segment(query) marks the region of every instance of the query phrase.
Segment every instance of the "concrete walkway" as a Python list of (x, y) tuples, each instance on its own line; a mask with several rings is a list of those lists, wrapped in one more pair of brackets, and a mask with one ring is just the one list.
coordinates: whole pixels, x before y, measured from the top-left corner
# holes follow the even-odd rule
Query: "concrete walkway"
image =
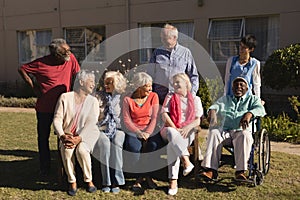
[[(300, 157), (300, 144), (293, 144), (285, 142), (275, 142), (271, 141), (271, 151), (282, 152), (292, 154), (299, 155)], [(200, 137), (206, 137), (208, 130), (206, 129), (202, 129), (200, 133)]]

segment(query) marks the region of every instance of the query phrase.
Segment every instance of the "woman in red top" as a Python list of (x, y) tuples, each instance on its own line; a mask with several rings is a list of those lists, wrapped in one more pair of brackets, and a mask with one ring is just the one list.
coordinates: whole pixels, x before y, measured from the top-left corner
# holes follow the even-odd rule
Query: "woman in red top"
[(124, 157), (125, 164), (123, 165), (129, 164), (128, 169), (133, 173), (137, 173), (137, 178), (135, 183), (133, 186), (133, 190), (138, 191), (142, 189), (141, 185), (144, 178), (146, 178), (149, 188), (155, 189), (157, 186), (151, 177), (151, 163), (153, 163), (153, 158), (151, 159), (149, 154), (140, 154), (143, 153), (147, 153), (152, 152), (158, 149), (162, 142), (161, 136), (154, 131), (156, 125), (159, 108), (159, 102), (158, 95), (152, 91), (152, 78), (146, 72), (140, 72), (135, 74), (132, 80), (132, 84), (135, 89), (131, 96), (126, 96), (123, 101), (123, 118), (126, 131), (126, 136), (124, 145), (124, 149), (126, 150)]

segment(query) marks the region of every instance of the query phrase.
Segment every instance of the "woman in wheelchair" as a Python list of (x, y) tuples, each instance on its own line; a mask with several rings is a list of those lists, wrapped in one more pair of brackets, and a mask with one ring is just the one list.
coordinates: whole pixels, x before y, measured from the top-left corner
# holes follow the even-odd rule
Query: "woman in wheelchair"
[[(232, 144), (234, 148), (234, 156), (236, 167), (235, 178), (239, 180), (247, 180), (245, 173), (247, 170), (247, 165), (253, 141), (251, 130), (251, 126), (249, 126), (251, 118), (256, 117), (261, 117), (265, 115), (265, 110), (259, 97), (247, 93), (248, 87), (248, 82), (242, 77), (238, 77), (233, 80), (232, 87), (233, 95), (227, 95), (220, 98), (209, 108), (208, 115), (208, 119), (210, 122), (210, 128), (207, 140), (207, 148), (202, 165), (206, 170), (199, 175), (208, 180), (217, 179), (218, 173), (219, 162), (221, 158), (222, 149), (223, 145), (227, 145)], [(217, 116), (222, 119), (218, 120)]]

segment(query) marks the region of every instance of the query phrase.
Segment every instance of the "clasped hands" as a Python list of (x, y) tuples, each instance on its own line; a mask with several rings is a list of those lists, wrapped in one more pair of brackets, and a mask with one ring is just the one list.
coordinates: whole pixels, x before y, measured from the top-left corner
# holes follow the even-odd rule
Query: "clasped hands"
[(136, 132), (138, 138), (140, 138), (146, 141), (150, 136), (150, 134), (146, 132), (144, 132), (139, 130), (139, 131)]
[(65, 134), (61, 136), (60, 139), (61, 140), (63, 144), (66, 149), (72, 149), (76, 147), (81, 141), (81, 137), (77, 135), (74, 136), (69, 134)]

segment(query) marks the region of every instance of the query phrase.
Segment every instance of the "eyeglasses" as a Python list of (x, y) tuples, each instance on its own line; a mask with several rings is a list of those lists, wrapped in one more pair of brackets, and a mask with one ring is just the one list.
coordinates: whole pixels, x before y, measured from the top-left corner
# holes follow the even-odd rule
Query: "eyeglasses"
[(71, 55), (71, 49), (70, 48), (66, 49), (62, 47), (62, 48), (64, 51), (64, 53), (58, 51), (57, 54), (60, 56), (65, 57), (69, 55), (70, 53)]

